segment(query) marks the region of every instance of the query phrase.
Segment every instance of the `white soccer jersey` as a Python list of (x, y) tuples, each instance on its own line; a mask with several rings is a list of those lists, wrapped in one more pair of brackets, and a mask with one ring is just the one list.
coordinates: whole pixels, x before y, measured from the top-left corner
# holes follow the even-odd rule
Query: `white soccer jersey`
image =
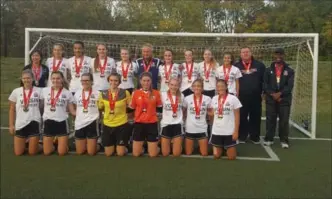
[[(199, 64), (197, 63), (192, 63), (191, 65), (187, 65), (186, 67), (186, 63), (183, 63), (182, 66), (183, 70), (182, 71), (181, 91), (182, 92), (187, 89), (190, 88), (191, 88), (193, 81), (195, 81), (199, 76)], [(192, 67), (191, 81), (189, 81), (189, 77), (188, 76), (189, 72), (188, 71), (189, 69), (190, 72), (191, 68)], [(188, 68), (188, 70), (187, 71), (187, 66)]]
[[(72, 94), (66, 89), (64, 87), (62, 90), (57, 101), (56, 102), (55, 111), (51, 111), (51, 87), (46, 87), (48, 88), (43, 88), (42, 92), (42, 96), (44, 100), (44, 108), (43, 119), (44, 121), (49, 119), (52, 120), (59, 122), (66, 120), (68, 118), (68, 114), (67, 109), (69, 103), (73, 103), (74, 101)], [(58, 93), (58, 91), (54, 91), (54, 97), (56, 97)]]
[[(37, 87), (33, 87), (32, 93), (29, 102), (28, 110), (27, 112), (23, 111), (24, 105), (23, 98), (24, 100), (23, 91), (23, 87), (19, 87), (19, 88), (14, 89), (8, 99), (16, 104), (15, 107), (16, 114), (15, 127), (16, 130), (19, 130), (23, 128), (27, 125), (32, 121), (41, 122), (41, 120), (40, 105), (39, 107), (41, 96), (41, 89)], [(30, 90), (25, 90), (24, 93), (25, 91), (26, 96), (28, 96)]]
[[(115, 62), (113, 58), (107, 57), (107, 62), (105, 67), (104, 76), (101, 76), (101, 73), (99, 68), (98, 67), (96, 71), (94, 65), (95, 58), (94, 57), (91, 61), (92, 64), (91, 64), (93, 71), (94, 83), (93, 85), (94, 89), (99, 90), (97, 91), (106, 90), (110, 88), (109, 84), (107, 80), (108, 76), (112, 73), (113, 70), (115, 70)], [(105, 61), (105, 59), (101, 59), (100, 61), (100, 65), (103, 66)]]
[(214, 119), (212, 129), (212, 134), (215, 135), (231, 135), (234, 133), (235, 123), (235, 119), (234, 110), (242, 107), (242, 105), (236, 96), (229, 94), (228, 94), (223, 106), (223, 116), (222, 118), (218, 118), (218, 101), (219, 97), (218, 95), (213, 97), (209, 108), (212, 108), (214, 112)]
[[(229, 73), (229, 78), (227, 83), (228, 85), (228, 89), (229, 93), (236, 94), (237, 94), (236, 89), (236, 81), (237, 79), (242, 77), (241, 71), (236, 67), (235, 66), (231, 66), (230, 71), (227, 71), (230, 69), (226, 69), (226, 74)], [(221, 67), (217, 68), (216, 74), (217, 72), (217, 78), (225, 80), (225, 75), (224, 70), (222, 65)]]
[[(216, 78), (217, 78), (216, 74), (216, 70), (219, 66), (218, 62), (217, 64), (216, 62), (215, 70), (211, 69), (209, 69), (209, 75), (207, 79), (206, 76), (204, 69), (204, 61), (199, 63), (199, 71), (200, 77), (202, 77), (204, 81), (204, 90), (208, 91), (215, 90), (216, 88)], [(206, 67), (208, 67), (207, 65)]]
[[(99, 118), (99, 113), (98, 106), (97, 101), (98, 103), (98, 97), (99, 93), (98, 91), (93, 89), (91, 93), (90, 98), (88, 103), (87, 112), (83, 112), (84, 107), (83, 106), (83, 97), (82, 99), (83, 94), (82, 91), (84, 90), (80, 89), (75, 93), (74, 98), (74, 102), (76, 105), (76, 111), (75, 126), (75, 130), (78, 130), (83, 128), (87, 126)], [(89, 91), (84, 91), (85, 100), (87, 100), (87, 99), (89, 95)]]
[[(82, 88), (80, 80), (81, 80), (81, 75), (85, 73), (89, 73), (91, 69), (92, 72), (91, 62), (91, 58), (87, 56), (82, 56), (83, 60), (80, 59), (82, 58), (76, 59), (75, 57), (75, 55), (68, 60), (68, 64), (71, 72), (70, 91), (71, 92), (75, 92), (80, 89)], [(75, 58), (76, 60), (77, 67), (78, 67), (79, 72), (77, 75), (76, 71)]]
[[(161, 127), (164, 127), (168, 125), (177, 124), (182, 124), (183, 122), (183, 113), (182, 111), (184, 99), (184, 95), (182, 93), (181, 95), (181, 99), (179, 99), (178, 104), (177, 112), (176, 113), (176, 117), (173, 117), (173, 110), (171, 104), (171, 102), (168, 96), (168, 92), (162, 92), (161, 94), (161, 98), (163, 106), (162, 118), (161, 123)], [(176, 96), (172, 96), (173, 100), (173, 101), (175, 104)]]
[[(129, 66), (127, 75), (127, 79), (124, 79), (124, 73), (122, 69), (122, 62), (120, 61), (116, 63), (116, 71), (120, 76), (121, 74), (121, 85), (120, 83), (119, 88), (125, 89), (134, 88), (134, 80), (135, 74), (138, 72), (138, 68), (135, 62), (131, 62), (131, 64)], [(124, 70), (127, 70), (128, 65), (124, 65)]]
[[(159, 75), (161, 78), (160, 92), (164, 92), (168, 90), (168, 83), (166, 83), (166, 71), (167, 71), (168, 72), (170, 68), (170, 65), (166, 66), (166, 70), (165, 70), (165, 65), (160, 65), (159, 68)], [(174, 63), (171, 70), (169, 75), (169, 79), (173, 78), (174, 77), (176, 78), (180, 76), (181, 75), (180, 72), (179, 65), (175, 63)]]
[[(186, 125), (185, 123), (186, 128), (186, 132), (191, 133), (206, 133), (207, 131), (207, 120), (206, 122), (207, 109), (210, 104), (211, 100), (211, 98), (207, 96), (203, 95), (202, 102), (200, 109), (200, 118), (196, 119), (195, 105), (194, 102), (194, 94), (188, 95), (190, 96), (185, 97), (184, 103), (184, 107), (187, 108), (187, 112)], [(196, 103), (199, 104), (199, 102)]]
[[(64, 58), (60, 60), (55, 60), (55, 61), (53, 64), (54, 57), (52, 57), (47, 59), (46, 64), (49, 69), (49, 74), (48, 87), (50, 87), (52, 86), (51, 77), (52, 72), (57, 69), (57, 71), (61, 71), (63, 74), (65, 79), (68, 80), (67, 78), (69, 74), (67, 74), (69, 68), (70, 68), (68, 63), (68, 59)], [(57, 66), (59, 66), (58, 70), (57, 67)]]

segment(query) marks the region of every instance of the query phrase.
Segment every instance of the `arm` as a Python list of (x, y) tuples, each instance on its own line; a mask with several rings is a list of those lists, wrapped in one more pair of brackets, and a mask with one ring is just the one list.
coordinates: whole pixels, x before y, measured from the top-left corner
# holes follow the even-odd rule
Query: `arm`
[(99, 111), (104, 111), (104, 107), (105, 109), (102, 97), (102, 93), (100, 91), (99, 94), (98, 101), (97, 102)]
[(11, 135), (15, 135), (15, 112), (16, 114), (15, 106), (15, 102), (10, 101), (9, 104), (9, 131)]
[(232, 136), (233, 140), (237, 140), (238, 138), (239, 127), (240, 121), (240, 109), (238, 108), (236, 109), (234, 109), (235, 122), (234, 123), (235, 127), (234, 125), (234, 131)]
[(239, 79), (236, 79), (236, 96), (239, 96), (239, 92), (240, 88)]
[(274, 93), (274, 91), (270, 88), (269, 83), (270, 83), (269, 80), (270, 80), (269, 78), (270, 74), (270, 70), (265, 70), (264, 74), (263, 89), (266, 94), (270, 95)]
[(293, 90), (294, 82), (294, 71), (292, 70), (287, 71), (289, 72), (289, 76), (286, 83), (281, 91), (281, 95), (283, 96), (291, 94), (292, 90)]
[(75, 117), (76, 116), (76, 112), (75, 105), (73, 103), (69, 103), (68, 105), (68, 109), (70, 114)]

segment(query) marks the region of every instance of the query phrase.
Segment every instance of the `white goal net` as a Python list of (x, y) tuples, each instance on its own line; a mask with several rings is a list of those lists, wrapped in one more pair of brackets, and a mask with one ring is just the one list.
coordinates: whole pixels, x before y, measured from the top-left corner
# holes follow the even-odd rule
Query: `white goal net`
[[(188, 48), (194, 50), (194, 58), (197, 63), (203, 59), (203, 52), (205, 48), (211, 49), (216, 60), (222, 64), (222, 56), (224, 52), (231, 52), (238, 60), (241, 46), (249, 46), (252, 50), (253, 56), (258, 60), (262, 61), (268, 68), (271, 65), (273, 50), (278, 47), (285, 48), (286, 60), (295, 71), (295, 83), (293, 93), (293, 98), (290, 124), (301, 132), (312, 138), (316, 138), (316, 98), (318, 55), (318, 34), (272, 34), (262, 33), (246, 34), (200, 33), (173, 33), (151, 32), (108, 31), (96, 30), (47, 29), (26, 28), (25, 37), (25, 58), (26, 64), (29, 60), (29, 53), (34, 49), (38, 49), (42, 51), (44, 58), (51, 56), (53, 43), (62, 43), (65, 47), (65, 56), (69, 57), (73, 56), (73, 42), (78, 40), (84, 42), (85, 46), (85, 54), (92, 57), (96, 57), (96, 45), (101, 43), (106, 44), (108, 51), (108, 55), (116, 60), (120, 60), (120, 48), (125, 47), (129, 49), (133, 60), (141, 56), (141, 46), (145, 43), (149, 43), (153, 45), (154, 51), (154, 56), (161, 58), (165, 49), (169, 48), (173, 50), (173, 58), (175, 62), (180, 62), (184, 61), (183, 51)], [(266, 113), (263, 109), (263, 118)]]

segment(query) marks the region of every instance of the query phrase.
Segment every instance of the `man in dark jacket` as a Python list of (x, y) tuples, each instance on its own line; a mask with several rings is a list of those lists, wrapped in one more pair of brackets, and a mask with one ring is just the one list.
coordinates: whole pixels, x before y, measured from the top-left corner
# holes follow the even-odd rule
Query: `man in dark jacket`
[(274, 61), (269, 68), (266, 69), (264, 77), (264, 90), (266, 94), (266, 135), (264, 141), (264, 145), (268, 146), (272, 145), (275, 134), (277, 117), (279, 117), (279, 135), (282, 148), (288, 148), (289, 146), (288, 138), (289, 132), (289, 121), (290, 111), (292, 99), (292, 91), (294, 83), (294, 70), (290, 68), (288, 64), (284, 60), (284, 49), (279, 48), (274, 51)]
[(234, 65), (239, 68), (242, 74), (242, 78), (239, 79), (240, 87), (239, 96), (242, 106), (240, 110), (240, 116), (239, 139), (239, 143), (245, 143), (249, 134), (249, 139), (255, 144), (259, 144), (260, 138), (260, 133), (261, 115), (262, 107), (263, 79), (266, 66), (263, 63), (256, 60), (252, 57), (251, 49), (248, 47), (242, 47), (240, 57), (242, 58)]

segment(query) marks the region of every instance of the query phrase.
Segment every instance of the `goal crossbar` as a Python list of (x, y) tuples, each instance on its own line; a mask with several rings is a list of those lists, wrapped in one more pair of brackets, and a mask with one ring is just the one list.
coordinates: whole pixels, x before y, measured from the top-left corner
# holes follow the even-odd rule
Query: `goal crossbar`
[[(317, 100), (317, 91), (318, 69), (318, 61), (319, 33), (199, 33), (177, 32), (152, 32), (130, 31), (97, 30), (75, 29), (63, 29), (41, 28), (25, 28), (25, 64), (28, 64), (29, 60), (29, 55), (31, 51), (38, 44), (34, 44), (33, 48), (30, 50), (30, 33), (39, 33), (41, 38), (43, 33), (71, 33), (75, 34), (106, 35), (119, 35), (136, 36), (140, 36), (181, 37), (244, 37), (261, 38), (265, 37), (276, 38), (296, 38), (300, 37), (305, 38), (313, 38), (313, 52), (308, 44), (313, 60), (312, 90), (311, 124), (311, 133), (304, 129), (298, 129), (305, 134), (314, 139), (316, 138), (316, 122)], [(41, 40), (39, 38), (38, 42)]]

